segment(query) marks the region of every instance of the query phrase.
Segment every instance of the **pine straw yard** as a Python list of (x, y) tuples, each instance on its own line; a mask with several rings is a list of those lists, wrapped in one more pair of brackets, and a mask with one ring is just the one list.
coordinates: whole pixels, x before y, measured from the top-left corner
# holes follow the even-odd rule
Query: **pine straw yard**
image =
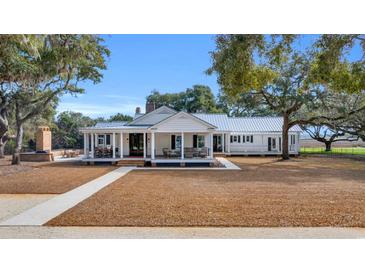
[(304, 226), (342, 226), (365, 227), (365, 162), (341, 159), (303, 157), (283, 162), (276, 158), (248, 157), (238, 157), (229, 159), (242, 167), (241, 171), (230, 170), (226, 171), (183, 171), (169, 170), (133, 171), (81, 203), (52, 220), (46, 225), (59, 226), (243, 226), (247, 227)]
[(18, 166), (12, 166), (9, 159), (0, 159), (0, 194), (58, 194), (66, 192), (83, 184), (107, 173), (115, 168), (115, 167), (109, 165), (97, 166), (86, 166), (80, 163), (72, 162), (37, 163), (25, 162)]

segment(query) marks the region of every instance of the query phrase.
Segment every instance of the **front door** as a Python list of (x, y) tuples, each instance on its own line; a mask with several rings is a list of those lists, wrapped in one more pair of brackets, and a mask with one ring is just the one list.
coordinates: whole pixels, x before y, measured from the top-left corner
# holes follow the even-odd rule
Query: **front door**
[(222, 152), (222, 136), (220, 135), (213, 135), (213, 152)]
[[(277, 145), (277, 138), (275, 137), (268, 137), (268, 151), (274, 151), (278, 150)], [(280, 141), (280, 138), (279, 139)]]
[(129, 146), (130, 156), (143, 156), (143, 133), (130, 133), (129, 136)]

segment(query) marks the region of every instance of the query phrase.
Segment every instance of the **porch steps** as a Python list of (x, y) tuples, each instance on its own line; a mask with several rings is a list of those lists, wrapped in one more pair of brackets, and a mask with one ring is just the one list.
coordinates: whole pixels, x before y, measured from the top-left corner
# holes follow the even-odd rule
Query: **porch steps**
[(133, 166), (144, 167), (145, 161), (143, 160), (131, 160), (125, 159), (127, 160), (121, 160), (117, 161), (116, 165), (119, 166), (124, 166), (122, 167), (129, 166)]

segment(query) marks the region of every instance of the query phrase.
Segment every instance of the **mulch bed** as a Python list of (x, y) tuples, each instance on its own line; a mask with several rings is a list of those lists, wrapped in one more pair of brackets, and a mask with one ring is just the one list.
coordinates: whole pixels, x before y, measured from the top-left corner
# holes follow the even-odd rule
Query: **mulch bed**
[(105, 174), (116, 168), (114, 166), (106, 165), (85, 166), (81, 163), (74, 162), (53, 163), (45, 163), (41, 164), (37, 163), (24, 163), (21, 165), (15, 166), (11, 166), (9, 162), (7, 165), (4, 159), (0, 164), (0, 194), (58, 194), (66, 192), (87, 182)]
[(149, 171), (133, 171), (81, 203), (52, 220), (46, 225), (57, 226), (233, 226), (256, 227), (297, 226), (326, 226), (365, 227), (365, 165), (361, 162), (343, 159), (297, 158), (290, 161), (281, 161), (277, 158), (249, 157), (231, 157), (231, 161), (240, 166), (243, 170), (211, 171), (171, 171), (167, 170)]

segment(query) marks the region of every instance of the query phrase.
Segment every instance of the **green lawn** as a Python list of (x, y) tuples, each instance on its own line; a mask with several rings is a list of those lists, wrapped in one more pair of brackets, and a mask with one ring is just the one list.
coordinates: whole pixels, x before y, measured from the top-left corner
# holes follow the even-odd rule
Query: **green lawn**
[(325, 151), (325, 148), (320, 147), (316, 148), (310, 148), (302, 147), (299, 151), (303, 154), (344, 154), (361, 155), (365, 155), (365, 148), (361, 147), (354, 147), (336, 148), (332, 148), (332, 151), (328, 152)]

